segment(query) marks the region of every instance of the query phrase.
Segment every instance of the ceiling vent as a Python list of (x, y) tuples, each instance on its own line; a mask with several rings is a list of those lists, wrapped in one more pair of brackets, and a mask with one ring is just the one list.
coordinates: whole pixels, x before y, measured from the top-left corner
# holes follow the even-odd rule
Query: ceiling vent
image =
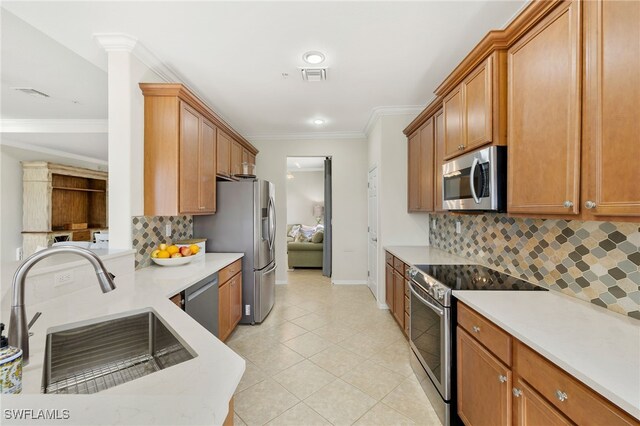
[(24, 87), (15, 87), (14, 90), (19, 91), (31, 96), (42, 97), (48, 98), (51, 97), (47, 94), (32, 88)]
[(327, 78), (327, 68), (300, 68), (303, 80), (312, 82), (325, 81)]

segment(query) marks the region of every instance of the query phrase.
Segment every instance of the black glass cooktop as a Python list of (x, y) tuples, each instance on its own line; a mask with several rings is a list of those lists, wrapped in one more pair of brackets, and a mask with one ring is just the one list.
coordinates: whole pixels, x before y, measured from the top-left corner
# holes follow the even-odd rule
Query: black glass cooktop
[(479, 265), (416, 265), (416, 268), (453, 290), (510, 290), (533, 291), (547, 291), (547, 289), (483, 266)]

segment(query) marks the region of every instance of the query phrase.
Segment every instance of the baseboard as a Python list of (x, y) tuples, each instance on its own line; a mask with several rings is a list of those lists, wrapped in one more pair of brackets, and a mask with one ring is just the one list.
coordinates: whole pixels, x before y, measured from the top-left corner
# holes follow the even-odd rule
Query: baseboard
[(377, 302), (377, 305), (379, 309), (388, 310), (389, 310), (388, 304), (384, 303)]
[(287, 280), (276, 280), (275, 283), (277, 285), (284, 285), (288, 284)]
[(367, 281), (365, 280), (332, 280), (333, 285), (367, 285)]

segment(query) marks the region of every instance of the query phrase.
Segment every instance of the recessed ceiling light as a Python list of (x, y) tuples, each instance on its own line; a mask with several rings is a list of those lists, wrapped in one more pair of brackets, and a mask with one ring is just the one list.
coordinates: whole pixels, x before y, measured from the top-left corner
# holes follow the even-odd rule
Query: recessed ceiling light
[(308, 51), (310, 52), (306, 52), (303, 56), (303, 60), (308, 63), (311, 64), (318, 64), (322, 63), (325, 59), (325, 55), (320, 52), (316, 51)]
[(320, 119), (317, 119), (313, 120), (313, 123), (317, 125), (321, 125), (324, 124), (324, 120)]

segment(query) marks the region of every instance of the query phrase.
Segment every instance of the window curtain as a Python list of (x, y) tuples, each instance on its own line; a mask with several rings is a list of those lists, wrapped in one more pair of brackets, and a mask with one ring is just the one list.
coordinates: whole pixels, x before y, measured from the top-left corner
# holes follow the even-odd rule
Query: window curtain
[(332, 274), (332, 254), (331, 252), (332, 244), (332, 165), (331, 158), (326, 156), (324, 163), (324, 203), (325, 207), (324, 218), (324, 229), (323, 252), (323, 275), (330, 278)]

